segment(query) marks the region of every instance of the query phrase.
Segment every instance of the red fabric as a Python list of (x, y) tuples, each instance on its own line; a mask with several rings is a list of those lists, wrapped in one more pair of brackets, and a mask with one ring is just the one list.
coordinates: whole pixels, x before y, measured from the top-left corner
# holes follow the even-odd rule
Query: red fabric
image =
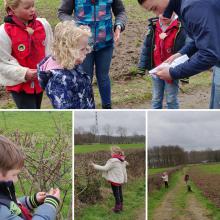
[[(11, 16), (15, 24), (5, 23), (5, 30), (11, 40), (12, 44), (12, 56), (16, 58), (18, 62), (21, 66), (30, 68), (31, 69), (36, 69), (38, 64), (45, 56), (45, 47), (44, 43), (46, 38), (46, 34), (43, 26), (40, 21), (34, 19), (26, 26), (20, 22), (15, 16)], [(43, 92), (39, 84), (38, 79), (33, 80), (35, 81), (30, 81), (13, 86), (6, 86), (7, 91), (12, 91), (19, 92), (23, 91), (29, 94), (39, 93)], [(27, 26), (28, 27), (34, 30), (33, 34), (29, 34), (26, 30)], [(21, 46), (23, 48), (21, 51)]]
[[(173, 54), (174, 41), (178, 32), (179, 28), (179, 24), (180, 24), (178, 20), (174, 20), (166, 30), (165, 32), (164, 32), (167, 36), (163, 39), (160, 38), (160, 34), (163, 33), (163, 32), (160, 26), (159, 19), (156, 24), (155, 33), (155, 46), (153, 55), (154, 59), (154, 63), (156, 67), (157, 66), (164, 62), (167, 59)], [(169, 81), (168, 83), (172, 83), (172, 80), (171, 82)]]
[(110, 181), (107, 181), (110, 183), (115, 186), (121, 186), (121, 184)]
[(116, 158), (119, 159), (123, 161), (125, 160), (125, 156), (118, 154), (112, 154), (112, 158)]
[(21, 209), (22, 213), (25, 218), (25, 220), (32, 220), (32, 216), (30, 212), (26, 207), (21, 204), (19, 204), (19, 208)]

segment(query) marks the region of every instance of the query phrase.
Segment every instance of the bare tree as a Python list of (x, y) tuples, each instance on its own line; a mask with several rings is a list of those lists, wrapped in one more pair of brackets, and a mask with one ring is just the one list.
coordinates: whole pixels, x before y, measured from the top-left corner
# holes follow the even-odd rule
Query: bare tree
[(121, 143), (124, 143), (125, 142), (125, 138), (127, 133), (127, 129), (125, 127), (119, 126), (117, 129), (117, 133), (119, 133), (121, 139)]
[(107, 137), (107, 143), (110, 144), (111, 142), (111, 136), (113, 131), (110, 125), (109, 124), (105, 124), (103, 127), (104, 132)]

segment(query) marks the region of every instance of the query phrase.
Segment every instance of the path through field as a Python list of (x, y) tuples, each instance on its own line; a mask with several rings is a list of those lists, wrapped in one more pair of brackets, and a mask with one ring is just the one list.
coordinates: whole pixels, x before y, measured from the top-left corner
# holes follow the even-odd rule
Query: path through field
[(178, 200), (178, 196), (180, 192), (181, 191), (186, 188), (185, 184), (183, 180), (183, 176), (182, 175), (176, 186), (172, 190), (167, 193), (159, 207), (155, 209), (153, 217), (153, 220), (209, 220), (213, 219), (211, 218), (209, 213), (196, 198), (193, 192), (188, 194), (186, 198), (186, 201), (185, 208), (182, 208), (176, 204)]

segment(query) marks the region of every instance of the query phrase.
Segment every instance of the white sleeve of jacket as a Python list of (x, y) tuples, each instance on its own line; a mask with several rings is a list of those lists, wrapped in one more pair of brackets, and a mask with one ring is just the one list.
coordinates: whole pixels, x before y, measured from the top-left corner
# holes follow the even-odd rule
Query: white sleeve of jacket
[(16, 59), (12, 56), (11, 55), (11, 49), (12, 45), (11, 44), (11, 40), (7, 34), (4, 28), (4, 24), (0, 26), (0, 84), (4, 86), (11, 86), (16, 85), (20, 83), (25, 82), (25, 75), (27, 71), (28, 68), (24, 67), (21, 66)]
[(103, 166), (99, 166), (101, 165), (94, 164), (94, 169), (102, 171), (107, 171), (111, 169), (113, 165), (113, 164), (109, 159), (106, 164)]
[(45, 31), (46, 35), (45, 44), (45, 55), (47, 56), (51, 54), (51, 49), (53, 38), (53, 34), (51, 26), (48, 21), (44, 18), (37, 18), (37, 20), (38, 20), (43, 24)]

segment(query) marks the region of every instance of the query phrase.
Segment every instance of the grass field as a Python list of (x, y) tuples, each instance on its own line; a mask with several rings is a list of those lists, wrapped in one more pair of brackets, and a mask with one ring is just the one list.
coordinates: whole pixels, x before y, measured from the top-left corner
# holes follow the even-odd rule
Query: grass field
[(64, 127), (63, 128), (71, 135), (72, 127), (72, 112), (34, 112), (35, 111), (21, 112), (17, 111), (11, 112), (2, 112), (4, 111), (0, 112), (0, 130), (2, 130), (5, 132), (12, 132), (18, 130), (21, 132), (33, 133), (34, 134), (49, 137), (53, 136), (57, 134), (57, 127), (60, 128)]
[[(93, 144), (89, 145), (76, 145), (74, 148), (74, 153), (86, 153), (98, 151), (109, 151), (111, 146), (116, 145), (114, 144)], [(122, 148), (123, 149), (140, 148), (144, 148), (145, 146), (145, 144), (144, 143), (141, 143), (137, 144), (115, 144), (118, 146)]]
[(203, 164), (196, 166), (202, 171), (204, 171), (211, 174), (219, 174), (220, 176), (220, 163), (216, 164)]
[(124, 206), (124, 211), (119, 214), (117, 214), (113, 213), (111, 209), (114, 205), (113, 195), (109, 193), (109, 197), (107, 198), (103, 201), (94, 205), (90, 206), (87, 208), (83, 209), (83, 212), (79, 218), (74, 218), (77, 220), (124, 220), (139, 219), (139, 216), (144, 216), (145, 214), (145, 178), (141, 178), (137, 180), (127, 184), (123, 186)]

